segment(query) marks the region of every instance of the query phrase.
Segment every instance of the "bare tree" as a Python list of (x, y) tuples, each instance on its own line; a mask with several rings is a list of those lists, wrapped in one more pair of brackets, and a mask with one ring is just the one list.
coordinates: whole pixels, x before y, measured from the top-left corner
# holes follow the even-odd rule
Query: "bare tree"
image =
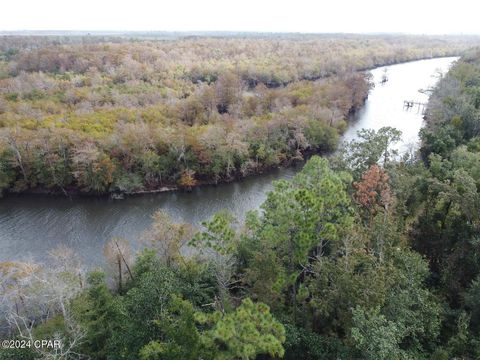
[(110, 240), (104, 247), (104, 255), (107, 261), (107, 263), (114, 276), (113, 276), (116, 281), (118, 291), (122, 293), (122, 289), (124, 281), (124, 275), (128, 274), (131, 280), (133, 280), (133, 275), (130, 266), (132, 259), (132, 252), (131, 247), (128, 241), (122, 238), (115, 237)]
[(160, 210), (153, 215), (153, 221), (152, 228), (144, 235), (143, 239), (146, 246), (155, 249), (167, 266), (172, 266), (174, 262), (182, 259), (181, 250), (193, 236), (193, 229), (191, 225), (179, 223), (179, 224), (173, 222), (167, 212)]
[(75, 319), (70, 309), (70, 302), (83, 288), (85, 272), (82, 264), (72, 250), (65, 247), (61, 247), (51, 251), (48, 266), (25, 262), (21, 263), (0, 263), (0, 269), (2, 276), (0, 298), (0, 303), (5, 315), (7, 331), (14, 333), (21, 338), (32, 342), (36, 340), (33, 329), (40, 324), (44, 323), (56, 316), (62, 316), (64, 328), (53, 335), (53, 340), (57, 340), (60, 346), (49, 348), (31, 347), (44, 359), (80, 359), (85, 358), (77, 351), (85, 336), (85, 332)]

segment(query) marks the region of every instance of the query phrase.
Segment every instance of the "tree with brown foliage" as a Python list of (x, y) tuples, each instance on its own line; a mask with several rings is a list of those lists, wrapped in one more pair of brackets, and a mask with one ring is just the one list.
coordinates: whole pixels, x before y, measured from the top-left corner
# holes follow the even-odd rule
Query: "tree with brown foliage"
[(372, 225), (373, 219), (380, 209), (386, 213), (388, 213), (392, 200), (392, 193), (388, 181), (389, 181), (389, 177), (386, 171), (377, 165), (372, 165), (362, 176), (362, 180), (353, 184), (356, 191), (354, 194), (354, 198), (358, 205), (363, 208), (365, 216), (365, 220), (367, 220), (370, 225)]

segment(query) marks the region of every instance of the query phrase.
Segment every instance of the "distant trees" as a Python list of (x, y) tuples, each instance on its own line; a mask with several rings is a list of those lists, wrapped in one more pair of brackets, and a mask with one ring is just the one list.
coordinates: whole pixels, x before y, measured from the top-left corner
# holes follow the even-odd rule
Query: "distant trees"
[[(145, 39), (109, 38), (96, 36), (84, 37), (3, 37), (0, 46), (0, 59), (9, 63), (10, 75), (16, 75), (25, 72), (39, 72), (59, 74), (72, 73), (84, 74), (95, 69), (103, 73), (108, 73), (117, 81), (123, 82), (133, 79), (148, 82), (161, 79), (164, 72), (179, 72), (193, 82), (215, 82), (221, 75), (225, 67), (235, 68), (242, 78), (251, 88), (261, 82), (273, 88), (298, 79), (313, 80), (318, 78), (353, 69), (364, 69), (375, 66), (420, 58), (456, 54), (475, 43), (476, 38), (460, 37), (377, 36), (347, 35), (299, 35), (295, 36), (252, 37), (242, 38), (204, 38), (176, 39), (167, 42)], [(360, 43), (363, 51), (357, 50)], [(340, 56), (352, 53), (355, 56)], [(215, 48), (215, 57), (211, 55)], [(62, 54), (58, 55), (60, 47)]]
[[(305, 153), (330, 151), (336, 147), (338, 137), (345, 129), (348, 116), (362, 105), (371, 86), (368, 75), (357, 71), (382, 64), (456, 52), (473, 40), (445, 38), (440, 44), (436, 38), (337, 36), (332, 35), (268, 38), (196, 38), (169, 42), (96, 37), (86, 38), (39, 38), (5, 37), (0, 40), (0, 137), (0, 190), (17, 192), (39, 189), (52, 192), (131, 193), (168, 186), (188, 189), (200, 183), (219, 183), (301, 159)], [(475, 129), (475, 110), (470, 107), (457, 125)], [(443, 144), (434, 145), (449, 148), (447, 137)]]

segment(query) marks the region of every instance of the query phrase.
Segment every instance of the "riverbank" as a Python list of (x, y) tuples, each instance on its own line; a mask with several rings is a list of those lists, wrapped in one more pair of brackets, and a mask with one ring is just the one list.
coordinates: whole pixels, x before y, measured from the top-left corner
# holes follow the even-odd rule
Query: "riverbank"
[(222, 179), (221, 181), (205, 180), (197, 180), (195, 185), (188, 187), (183, 187), (173, 184), (165, 184), (159, 188), (138, 190), (120, 193), (119, 192), (105, 193), (86, 193), (74, 188), (70, 189), (53, 189), (39, 188), (29, 189), (20, 193), (8, 192), (4, 193), (3, 197), (22, 195), (26, 196), (31, 195), (46, 195), (54, 197), (81, 198), (109, 198), (117, 200), (122, 200), (128, 197), (139, 195), (158, 194), (170, 192), (180, 192), (189, 193), (196, 189), (206, 187), (215, 187), (271, 174), (278, 170), (296, 167), (300, 164), (304, 164), (312, 155), (327, 155), (333, 152), (304, 151), (301, 158), (291, 159), (282, 163), (277, 166), (265, 167), (253, 173), (245, 175), (238, 172), (233, 176), (227, 179)]

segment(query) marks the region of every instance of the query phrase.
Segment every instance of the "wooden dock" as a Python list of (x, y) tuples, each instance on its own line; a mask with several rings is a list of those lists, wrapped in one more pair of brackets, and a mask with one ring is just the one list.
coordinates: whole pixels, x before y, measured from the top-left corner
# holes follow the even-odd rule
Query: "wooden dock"
[(412, 101), (405, 100), (404, 103), (404, 107), (406, 107), (410, 108), (415, 106), (422, 107), (426, 106), (426, 103), (415, 101), (412, 100)]
[(418, 112), (419, 112), (421, 111), (424, 115), (426, 111), (426, 107), (427, 103), (425, 103), (417, 101), (409, 100), (405, 100), (404, 103), (404, 108), (406, 109), (410, 109), (416, 107)]

